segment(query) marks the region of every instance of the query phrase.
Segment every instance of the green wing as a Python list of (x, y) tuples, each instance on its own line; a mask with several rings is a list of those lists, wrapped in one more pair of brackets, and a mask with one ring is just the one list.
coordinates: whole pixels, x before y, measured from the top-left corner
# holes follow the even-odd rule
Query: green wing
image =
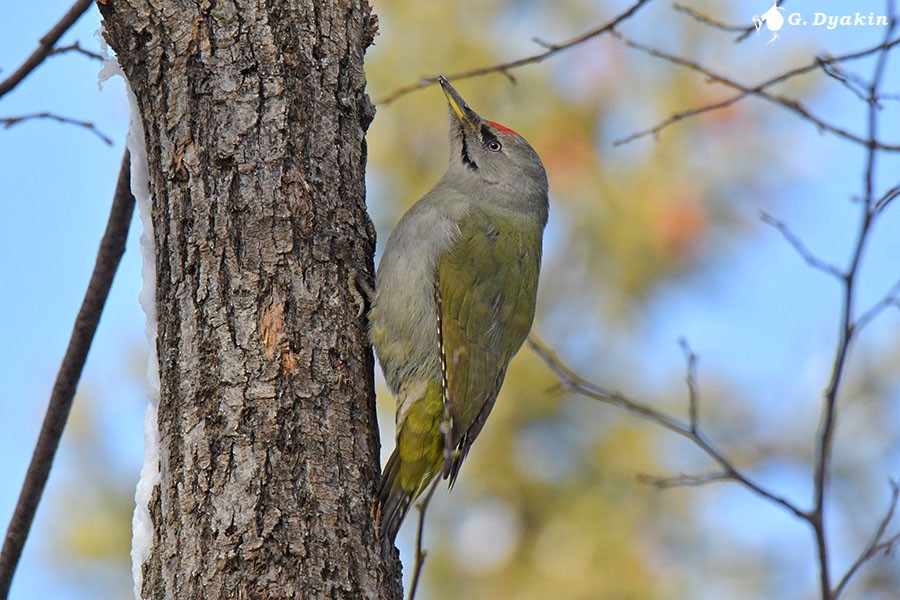
[(513, 216), (472, 209), (467, 217), (459, 223), (460, 235), (458, 243), (439, 261), (436, 293), (440, 308), (442, 357), (446, 389), (444, 399), (451, 424), (446, 439), (445, 472), (452, 485), (470, 446), (481, 430), (493, 406), (503, 381), (509, 361), (522, 345), (532, 324), (540, 263), (542, 230), (541, 226)]

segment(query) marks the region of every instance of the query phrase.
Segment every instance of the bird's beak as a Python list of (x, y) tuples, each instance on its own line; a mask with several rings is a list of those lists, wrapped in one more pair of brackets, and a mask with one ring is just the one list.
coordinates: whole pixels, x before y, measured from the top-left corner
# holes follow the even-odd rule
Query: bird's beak
[(466, 103), (445, 77), (439, 75), (438, 80), (448, 101), (449, 106), (460, 123), (475, 130), (480, 122), (480, 118)]

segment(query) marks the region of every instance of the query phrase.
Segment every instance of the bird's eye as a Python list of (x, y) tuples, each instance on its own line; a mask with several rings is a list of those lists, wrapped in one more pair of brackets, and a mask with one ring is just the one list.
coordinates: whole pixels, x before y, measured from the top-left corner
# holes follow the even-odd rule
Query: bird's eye
[(496, 140), (491, 140), (493, 141), (488, 142), (487, 146), (490, 151), (495, 152), (499, 152), (502, 148), (502, 146), (500, 142)]

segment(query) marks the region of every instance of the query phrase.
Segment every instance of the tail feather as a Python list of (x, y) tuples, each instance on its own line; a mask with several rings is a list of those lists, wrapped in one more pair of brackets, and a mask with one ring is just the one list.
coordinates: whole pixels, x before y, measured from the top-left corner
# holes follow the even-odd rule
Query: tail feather
[(415, 490), (404, 490), (401, 485), (399, 474), (400, 470), (399, 452), (395, 450), (388, 461), (382, 474), (378, 492), (378, 503), (380, 508), (378, 521), (383, 550), (387, 554), (393, 551), (395, 538), (415, 496)]

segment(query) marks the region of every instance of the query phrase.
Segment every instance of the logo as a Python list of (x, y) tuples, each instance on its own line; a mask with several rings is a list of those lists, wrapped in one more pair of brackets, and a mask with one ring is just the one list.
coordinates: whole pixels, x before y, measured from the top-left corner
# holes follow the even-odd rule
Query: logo
[(763, 23), (766, 27), (773, 35), (766, 45), (771, 45), (778, 37), (778, 31), (783, 27), (785, 20), (784, 16), (779, 11), (784, 11), (784, 8), (777, 6), (777, 3), (773, 3), (772, 7), (767, 10), (762, 16), (753, 15), (753, 23), (756, 29), (758, 35)]
[(877, 15), (873, 12), (866, 13), (856, 12), (849, 14), (830, 14), (823, 12), (814, 12), (811, 16), (798, 12), (792, 12), (786, 17), (782, 13), (786, 10), (778, 5), (778, 0), (775, 0), (769, 9), (760, 16), (754, 15), (752, 21), (758, 36), (764, 24), (768, 31), (772, 32), (772, 37), (768, 40), (767, 45), (773, 44), (779, 37), (779, 32), (786, 24), (795, 27), (808, 27), (824, 28), (830, 31), (840, 28), (877, 27), (886, 27), (890, 23), (887, 15)]

